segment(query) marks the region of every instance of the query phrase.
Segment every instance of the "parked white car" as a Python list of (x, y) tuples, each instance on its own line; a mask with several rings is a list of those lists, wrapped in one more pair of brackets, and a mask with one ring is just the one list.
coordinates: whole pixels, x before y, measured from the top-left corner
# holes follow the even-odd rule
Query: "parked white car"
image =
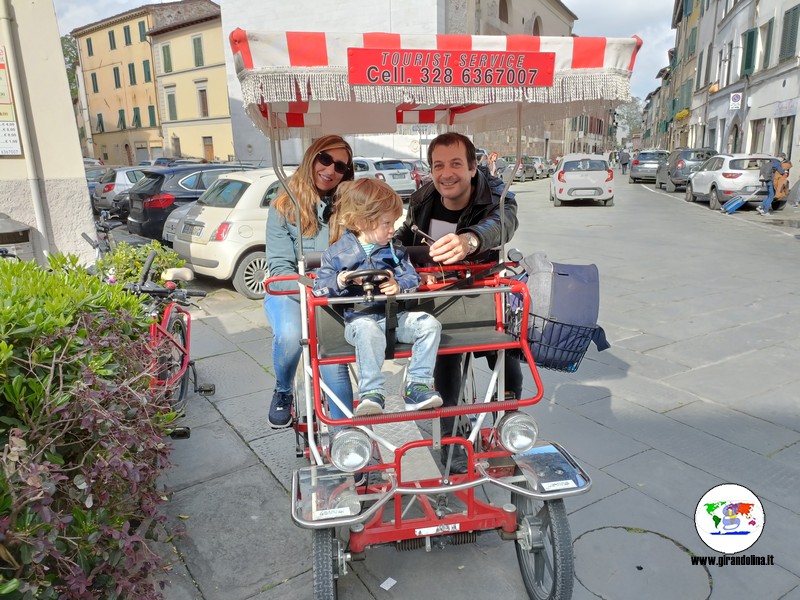
[[(759, 173), (761, 164), (772, 159), (768, 154), (753, 153), (751, 154), (718, 154), (706, 160), (699, 169), (690, 175), (686, 188), (685, 198), (688, 203), (697, 200), (708, 200), (710, 209), (716, 210), (736, 195), (749, 195), (748, 203), (761, 203), (767, 194), (767, 187), (760, 182)], [(773, 203), (773, 210), (781, 210), (786, 203), (786, 199)]]
[(408, 168), (398, 159), (367, 158), (353, 157), (354, 179), (373, 177), (382, 180), (390, 186), (401, 198), (406, 199), (417, 190), (416, 184)]
[(560, 159), (550, 180), (550, 200), (558, 207), (564, 202), (578, 200), (591, 200), (602, 201), (604, 206), (614, 206), (614, 172), (609, 166), (607, 158), (601, 155), (579, 154), (568, 154)]
[(273, 169), (266, 168), (224, 174), (193, 204), (177, 225), (173, 246), (178, 255), (189, 263), (196, 273), (222, 280), (231, 280), (235, 289), (242, 295), (252, 299), (264, 298), (265, 290), (264, 281), (268, 275), (265, 250), (266, 246), (266, 223), (270, 203), (279, 193), (282, 187)]

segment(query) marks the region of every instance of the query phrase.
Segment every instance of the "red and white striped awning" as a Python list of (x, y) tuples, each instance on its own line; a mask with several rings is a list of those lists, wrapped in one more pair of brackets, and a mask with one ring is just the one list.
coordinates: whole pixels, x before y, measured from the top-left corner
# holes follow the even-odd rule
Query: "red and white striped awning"
[(245, 110), (263, 131), (268, 132), (270, 114), (281, 128), (312, 128), (313, 134), (394, 132), (399, 124), (471, 124), (475, 130), (497, 129), (514, 125), (517, 104), (522, 103), (526, 119), (553, 120), (591, 110), (609, 108), (630, 99), (630, 77), (641, 41), (638, 37), (627, 38), (437, 35), (410, 35), (386, 33), (254, 32), (237, 29), (229, 37), (241, 86)]

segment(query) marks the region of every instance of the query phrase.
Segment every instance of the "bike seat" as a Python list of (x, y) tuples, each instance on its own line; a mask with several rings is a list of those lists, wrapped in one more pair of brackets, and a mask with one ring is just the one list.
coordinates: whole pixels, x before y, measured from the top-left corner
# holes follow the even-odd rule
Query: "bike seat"
[(179, 268), (171, 268), (167, 269), (162, 272), (161, 279), (167, 281), (192, 281), (194, 278), (194, 273), (189, 267), (183, 267)]

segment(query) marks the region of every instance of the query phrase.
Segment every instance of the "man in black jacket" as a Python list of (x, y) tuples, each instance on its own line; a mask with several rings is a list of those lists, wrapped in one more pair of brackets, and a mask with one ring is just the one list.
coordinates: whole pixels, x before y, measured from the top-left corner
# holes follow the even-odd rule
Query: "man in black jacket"
[[(491, 176), (483, 169), (478, 168), (475, 147), (469, 138), (457, 133), (449, 132), (438, 136), (428, 146), (428, 159), (431, 169), (432, 181), (413, 194), (410, 200), (405, 223), (395, 232), (395, 239), (407, 246), (422, 245), (424, 237), (419, 232), (426, 234), (437, 241), (430, 246), (430, 257), (435, 262), (448, 265), (466, 261), (484, 262), (497, 259), (496, 248), (510, 241), (518, 225), (516, 200), (511, 192), (505, 197), (503, 218), (501, 223), (500, 198), (503, 187), (502, 180)], [(434, 373), (435, 385), (443, 399), (445, 407), (457, 405), (460, 390), (462, 354), (438, 355)], [(505, 393), (521, 398), (522, 374), (518, 360), (505, 356)], [(467, 458), (462, 446), (449, 446), (454, 449), (450, 472), (463, 473), (467, 472)], [(455, 419), (451, 417), (442, 419), (443, 435), (452, 435)], [(490, 367), (494, 367), (497, 357), (495, 352), (485, 354)], [(444, 450), (442, 460), (447, 462)]]

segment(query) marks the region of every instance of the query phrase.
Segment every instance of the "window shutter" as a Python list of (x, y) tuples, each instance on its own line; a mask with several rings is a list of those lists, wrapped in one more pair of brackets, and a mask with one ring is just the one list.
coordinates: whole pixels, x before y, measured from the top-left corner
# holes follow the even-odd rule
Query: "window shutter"
[(742, 34), (744, 49), (742, 63), (741, 74), (742, 76), (752, 74), (755, 68), (756, 41), (757, 33), (757, 29), (751, 29)]
[(791, 58), (795, 56), (796, 52), (798, 28), (798, 19), (800, 16), (800, 4), (789, 10), (784, 13), (784, 17), (780, 48), (779, 61), (783, 61)]
[(693, 56), (695, 54), (696, 48), (697, 27), (694, 27), (691, 32), (689, 40), (689, 56)]
[(774, 18), (769, 20), (764, 49), (764, 54), (762, 68), (768, 68), (769, 66), (771, 55), (771, 50), (773, 34), (774, 24)]

